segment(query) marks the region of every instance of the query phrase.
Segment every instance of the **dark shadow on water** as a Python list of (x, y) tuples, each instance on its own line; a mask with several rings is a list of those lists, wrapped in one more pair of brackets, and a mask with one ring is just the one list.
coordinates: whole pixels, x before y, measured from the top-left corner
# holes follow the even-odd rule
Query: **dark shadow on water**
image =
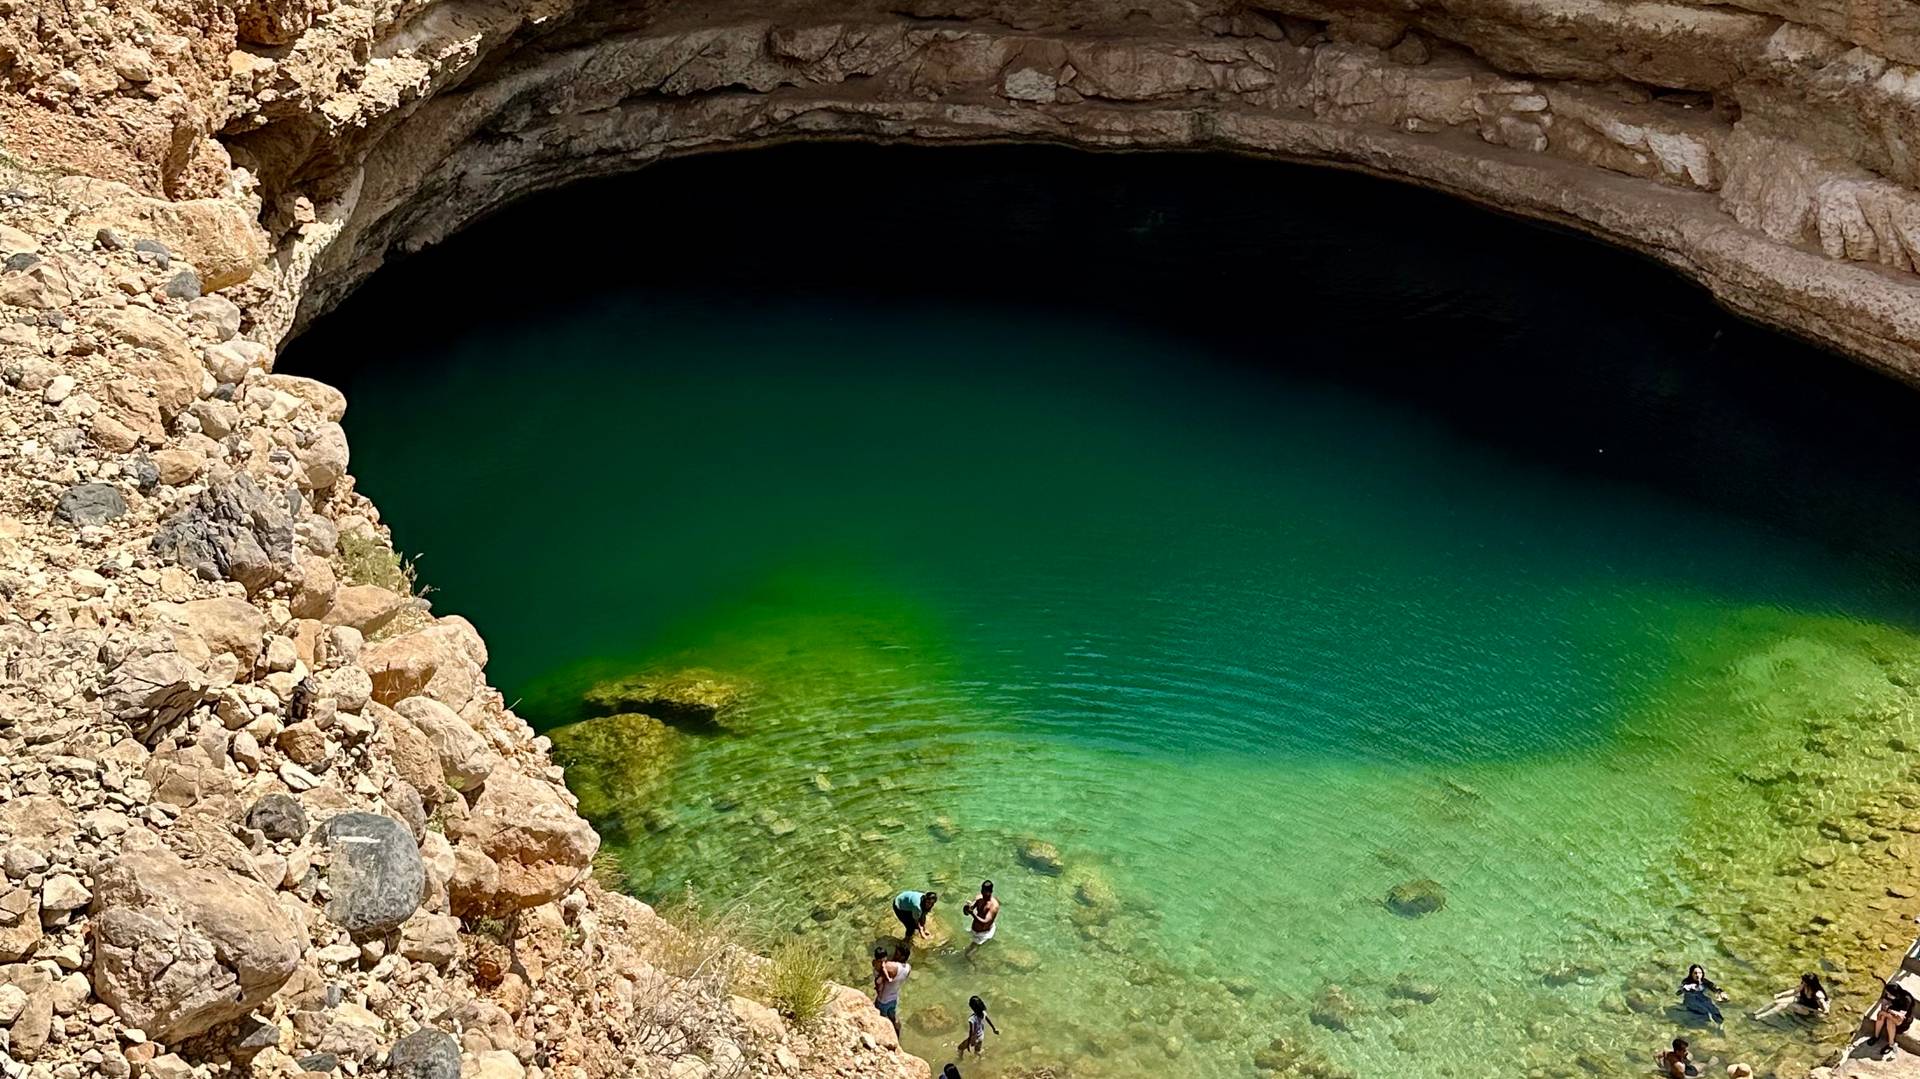
[(390, 268), (289, 348), (281, 369), (331, 380), (352, 396), (367, 333), (400, 350), (444, 344), (453, 319), (469, 334), (551, 323), (572, 307), (636, 292), (668, 304), (679, 294), (753, 310), (815, 299), (885, 304), (955, 301), (1094, 313), (1204, 342), (1225, 362), (1273, 371), (1275, 393), (1305, 378), (1413, 404), (1436, 421), (1535, 462), (1659, 488), (1878, 562), (1907, 577), (1920, 561), (1920, 396), (1833, 353), (1743, 321), (1717, 307), (1703, 291), (1650, 261), (1575, 234), (1495, 214), (1437, 193), (1348, 173), (1233, 157), (1189, 154), (1094, 155), (1050, 148), (890, 148), (821, 144), (688, 159), (534, 198)]

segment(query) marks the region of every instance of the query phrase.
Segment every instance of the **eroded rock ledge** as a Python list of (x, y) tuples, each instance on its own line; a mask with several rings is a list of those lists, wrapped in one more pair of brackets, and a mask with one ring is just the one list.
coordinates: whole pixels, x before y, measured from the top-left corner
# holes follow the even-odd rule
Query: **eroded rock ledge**
[(272, 372), (275, 346), (398, 251), (426, 244), (524, 193), (682, 153), (808, 137), (916, 141), (1042, 140), (1112, 150), (1147, 147), (1250, 151), (1377, 171), (1583, 228), (1679, 267), (1737, 308), (1920, 382), (1920, 166), (1911, 153), (1920, 108), (1920, 10), (1909, 5), (1746, 0), (1737, 5), (1575, 0), (991, 2), (598, 3), (593, 0), (243, 0), (229, 6), (81, 0), (0, 8), (0, 685), (0, 1049), (39, 1078), (205, 1075), (233, 1060), (285, 1076), (341, 1060), (416, 1077), (764, 1074), (924, 1075), (855, 991), (840, 990), (823, 1026), (794, 1030), (766, 1008), (674, 969), (683, 948), (651, 912), (587, 879), (596, 844), (538, 739), (485, 682), (486, 646), (461, 618), (434, 616), (411, 598), (374, 507), (354, 491), (337, 390)]

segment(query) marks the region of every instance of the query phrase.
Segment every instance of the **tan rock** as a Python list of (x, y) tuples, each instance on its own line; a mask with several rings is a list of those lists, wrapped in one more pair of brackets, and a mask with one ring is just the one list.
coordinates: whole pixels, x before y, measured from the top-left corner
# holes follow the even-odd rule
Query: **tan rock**
[(290, 725), (282, 730), (276, 740), (277, 747), (291, 759), (309, 770), (322, 771), (332, 756), (332, 748), (323, 732), (311, 721), (303, 721)]
[(303, 467), (307, 487), (316, 490), (328, 490), (347, 474), (349, 451), (346, 436), (338, 423), (325, 423), (314, 435), (311, 441), (299, 449), (297, 455)]
[(458, 957), (460, 949), (458, 936), (461, 926), (460, 920), (450, 915), (418, 913), (402, 927), (400, 953), (406, 958), (444, 968)]
[(584, 876), (599, 845), (599, 838), (555, 786), (512, 769), (497, 769), (473, 801), (467, 818), (448, 827), (448, 835), (456, 843), (456, 852), (471, 842), (498, 866), (500, 880), (490, 906), (522, 909), (559, 899)]
[(140, 434), (108, 413), (104, 411), (95, 415), (90, 422), (89, 433), (93, 442), (102, 449), (110, 453), (124, 453), (132, 450), (139, 444)]
[(331, 626), (348, 626), (365, 634), (376, 632), (388, 624), (408, 604), (408, 598), (374, 585), (357, 584), (339, 587), (333, 592), (331, 605), (320, 617), (321, 621)]
[(39, 898), (31, 889), (15, 888), (0, 895), (0, 962), (15, 962), (30, 957), (42, 936)]
[(100, 312), (95, 318), (96, 325), (106, 336), (145, 352), (145, 358), (130, 363), (129, 367), (152, 384), (161, 414), (169, 422), (197, 399), (201, 385), (202, 368), (186, 337), (166, 319), (144, 308), (129, 306)]
[(169, 201), (140, 195), (123, 185), (94, 181), (71, 191), (77, 202), (93, 207), (75, 222), (75, 227), (87, 233), (110, 227), (129, 239), (150, 238), (158, 240), (196, 269), (205, 291), (218, 291), (248, 279), (269, 251), (266, 238), (255, 219), (255, 211), (243, 200), (210, 198)]
[(289, 601), (290, 611), (296, 618), (318, 620), (324, 624), (325, 617), (334, 605), (338, 587), (336, 575), (329, 560), (317, 555), (303, 552), (296, 557), (296, 567), (291, 579), (293, 591)]
[(484, 684), (482, 672), (487, 656), (485, 645), (467, 620), (454, 616), (437, 620), (433, 625), (367, 647), (361, 660), (372, 679), (375, 699), (390, 705), (411, 696), (428, 696), (459, 711), (477, 695)]
[(439, 754), (427, 736), (402, 716), (382, 704), (372, 702), (366, 706), (366, 714), (376, 725), (375, 755), (389, 761), (399, 777), (412, 786), (431, 804), (445, 799), (448, 790), (439, 760)]
[(445, 783), (459, 791), (471, 791), (484, 783), (499, 761), (486, 742), (460, 715), (442, 703), (426, 697), (409, 697), (393, 705), (394, 711), (409, 720), (434, 746), (440, 762)]
[(265, 377), (262, 381), (267, 388), (294, 396), (308, 403), (324, 422), (337, 423), (343, 418), (347, 408), (346, 397), (338, 389), (313, 379), (285, 374), (273, 374)]
[(179, 486), (192, 482), (198, 478), (205, 466), (205, 459), (199, 454), (187, 449), (171, 447), (156, 452), (151, 456), (161, 483), (171, 486)]
[(93, 981), (96, 994), (128, 1024), (163, 1042), (174, 1042), (248, 1013), (278, 989), (298, 967), (305, 930), (284, 914), (269, 890), (255, 881), (225, 869), (188, 866), (162, 847), (128, 850), (96, 874), (92, 927), (95, 946)]
[(163, 615), (202, 642), (210, 654), (234, 656), (242, 671), (250, 671), (259, 657), (266, 628), (265, 614), (246, 600), (226, 597), (193, 601), (161, 608)]

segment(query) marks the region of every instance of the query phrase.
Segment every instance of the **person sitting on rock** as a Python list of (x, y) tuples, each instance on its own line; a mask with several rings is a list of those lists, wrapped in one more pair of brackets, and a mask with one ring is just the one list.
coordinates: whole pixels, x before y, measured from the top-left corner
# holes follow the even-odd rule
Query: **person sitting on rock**
[(957, 1056), (962, 1059), (970, 1048), (978, 1058), (982, 1054), (984, 1043), (984, 1034), (989, 1027), (996, 1035), (1000, 1034), (997, 1027), (987, 1015), (987, 1005), (980, 996), (974, 995), (969, 998), (970, 1012), (966, 1037), (957, 1049)]
[(1692, 1079), (1699, 1075), (1699, 1069), (1691, 1062), (1689, 1041), (1684, 1038), (1674, 1038), (1669, 1049), (1656, 1053), (1655, 1058), (1660, 1071), (1670, 1079)]
[(1688, 969), (1687, 974), (1678, 991), (1688, 1012), (1710, 1018), (1716, 1024), (1722, 1024), (1725, 1020), (1715, 1001), (1727, 1000), (1727, 994), (1708, 978), (1701, 964), (1693, 964)]
[(1880, 1056), (1881, 1061), (1891, 1061), (1896, 1055), (1897, 1039), (1911, 1022), (1915, 1005), (1914, 997), (1901, 986), (1888, 982), (1877, 1004), (1870, 1030), (1863, 1043), (1870, 1044), (1876, 1041), (1885, 1041), (1885, 1047)]
[(964, 955), (970, 956), (975, 949), (992, 939), (995, 933), (1000, 904), (994, 894), (994, 886), (991, 880), (982, 881), (977, 897), (962, 906), (963, 914), (971, 916), (970, 943)]
[(899, 893), (893, 900), (893, 911), (904, 927), (903, 943), (910, 948), (916, 935), (930, 936), (927, 927), (927, 920), (938, 899), (938, 892), (922, 892), (907, 890)]
[(1828, 1013), (1830, 1006), (1829, 997), (1818, 975), (1810, 972), (1802, 975), (1799, 985), (1795, 990), (1779, 993), (1768, 1006), (1754, 1013), (1752, 1019), (1763, 1019), (1782, 1011), (1801, 1016), (1820, 1016)]

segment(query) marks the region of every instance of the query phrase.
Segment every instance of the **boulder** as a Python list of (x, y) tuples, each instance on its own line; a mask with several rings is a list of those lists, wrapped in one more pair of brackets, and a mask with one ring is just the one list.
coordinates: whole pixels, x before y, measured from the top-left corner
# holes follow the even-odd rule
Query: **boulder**
[(485, 685), (482, 673), (487, 657), (485, 645), (470, 623), (460, 617), (445, 617), (426, 627), (370, 646), (363, 652), (361, 664), (372, 679), (374, 700), (390, 706), (409, 697), (426, 695), (458, 711), (466, 706)]
[(266, 614), (243, 599), (224, 597), (192, 601), (167, 607), (164, 613), (205, 644), (210, 654), (226, 654), (238, 659), (242, 672), (250, 672), (259, 658), (266, 629)]
[(560, 898), (584, 876), (600, 843), (598, 837), (555, 786), (512, 769), (498, 769), (473, 802), (466, 818), (449, 826), (448, 835), (459, 845), (472, 844), (498, 866), (498, 883), (492, 896), (475, 895), (470, 890), (455, 898), (467, 909), (512, 909), (533, 907)]
[(180, 565), (206, 580), (231, 579), (242, 583), (251, 595), (281, 579), (293, 566), (294, 534), (294, 510), (288, 498), (269, 496), (244, 472), (202, 491), (192, 503), (163, 520), (149, 547), (152, 553), (163, 561)]
[(248, 826), (261, 832), (269, 841), (297, 840), (306, 834), (308, 824), (306, 814), (300, 803), (289, 795), (276, 792), (262, 796), (248, 811), (245, 819)]
[(639, 676), (600, 683), (584, 694), (583, 703), (588, 715), (605, 716), (631, 713), (646, 715), (677, 726), (712, 728), (743, 696), (737, 688), (703, 671), (687, 671), (673, 674)]
[(290, 611), (296, 618), (324, 621), (324, 617), (334, 604), (338, 588), (337, 576), (327, 558), (312, 554), (301, 554), (296, 557), (296, 567), (292, 577), (293, 591), (289, 601)]
[(282, 374), (271, 374), (262, 379), (264, 385), (270, 389), (297, 397), (307, 402), (324, 421), (335, 424), (342, 419), (348, 406), (342, 391), (311, 378)]
[(1325, 986), (1313, 1001), (1310, 1011), (1310, 1020), (1316, 1025), (1342, 1032), (1350, 1032), (1354, 1027), (1360, 1011), (1340, 986), (1330, 983)]
[(35, 892), (26, 888), (15, 888), (0, 894), (0, 963), (17, 962), (30, 956), (42, 937), (39, 900)]
[(297, 451), (297, 456), (303, 468), (307, 487), (316, 490), (331, 489), (346, 473), (349, 462), (349, 447), (344, 431), (338, 423), (329, 422), (321, 426), (311, 439)]
[(434, 745), (446, 785), (463, 792), (470, 791), (482, 785), (499, 761), (486, 742), (465, 719), (446, 705), (427, 697), (411, 697), (394, 704), (394, 711), (411, 722)]
[(327, 917), (357, 937), (379, 936), (401, 926), (417, 909), (424, 893), (425, 875), (419, 847), (406, 827), (387, 816), (356, 812), (334, 816), (317, 833), (331, 855), (327, 880), (332, 894), (326, 909)]
[(461, 926), (459, 919), (450, 915), (420, 914), (408, 921), (402, 931), (400, 950), (404, 958), (444, 968), (459, 956), (458, 934)]
[(387, 1072), (389, 1079), (461, 1079), (460, 1047), (449, 1034), (430, 1028), (424, 1028), (402, 1038), (394, 1044), (388, 1055)]
[(118, 489), (109, 483), (81, 483), (68, 488), (57, 499), (54, 511), (55, 518), (75, 527), (101, 526), (124, 515), (129, 511), (124, 497)]
[(1443, 886), (1431, 879), (1422, 878), (1403, 882), (1390, 889), (1386, 898), (1387, 906), (1396, 913), (1409, 917), (1416, 917), (1435, 912), (1443, 908), (1446, 902), (1446, 892)]
[(201, 364), (187, 338), (167, 319), (145, 308), (129, 306), (105, 311), (96, 316), (96, 324), (106, 337), (141, 351), (143, 358), (126, 363), (126, 368), (151, 383), (162, 416), (169, 424), (199, 397), (203, 381)]
[(205, 673), (173, 650), (138, 651), (112, 669), (98, 695), (105, 712), (130, 725), (136, 737), (145, 738), (189, 713), (205, 699), (210, 687)]
[(272, 995), (297, 970), (306, 933), (279, 908), (270, 889), (227, 869), (187, 865), (161, 846), (126, 851), (95, 874), (92, 927), (95, 952), (93, 979), (94, 992), (128, 1024), (165, 1043), (183, 1039), (245, 1015)]
[(267, 238), (255, 218), (255, 209), (242, 200), (222, 198), (168, 200), (143, 196), (123, 184), (95, 180), (68, 189), (77, 203), (89, 207), (73, 224), (76, 229), (95, 232), (106, 228), (121, 236), (151, 238), (164, 245), (164, 249), (194, 265), (206, 290), (217, 291), (246, 280), (268, 254)]
[(337, 588), (333, 593), (330, 606), (317, 615), (325, 624), (332, 626), (349, 626), (365, 634), (375, 633), (386, 626), (397, 615), (408, 606), (409, 598), (375, 585), (355, 584)]
[(1057, 847), (1050, 843), (1034, 838), (1026, 838), (1019, 842), (1016, 851), (1019, 861), (1033, 871), (1048, 875), (1060, 875), (1064, 870), (1064, 863)]

